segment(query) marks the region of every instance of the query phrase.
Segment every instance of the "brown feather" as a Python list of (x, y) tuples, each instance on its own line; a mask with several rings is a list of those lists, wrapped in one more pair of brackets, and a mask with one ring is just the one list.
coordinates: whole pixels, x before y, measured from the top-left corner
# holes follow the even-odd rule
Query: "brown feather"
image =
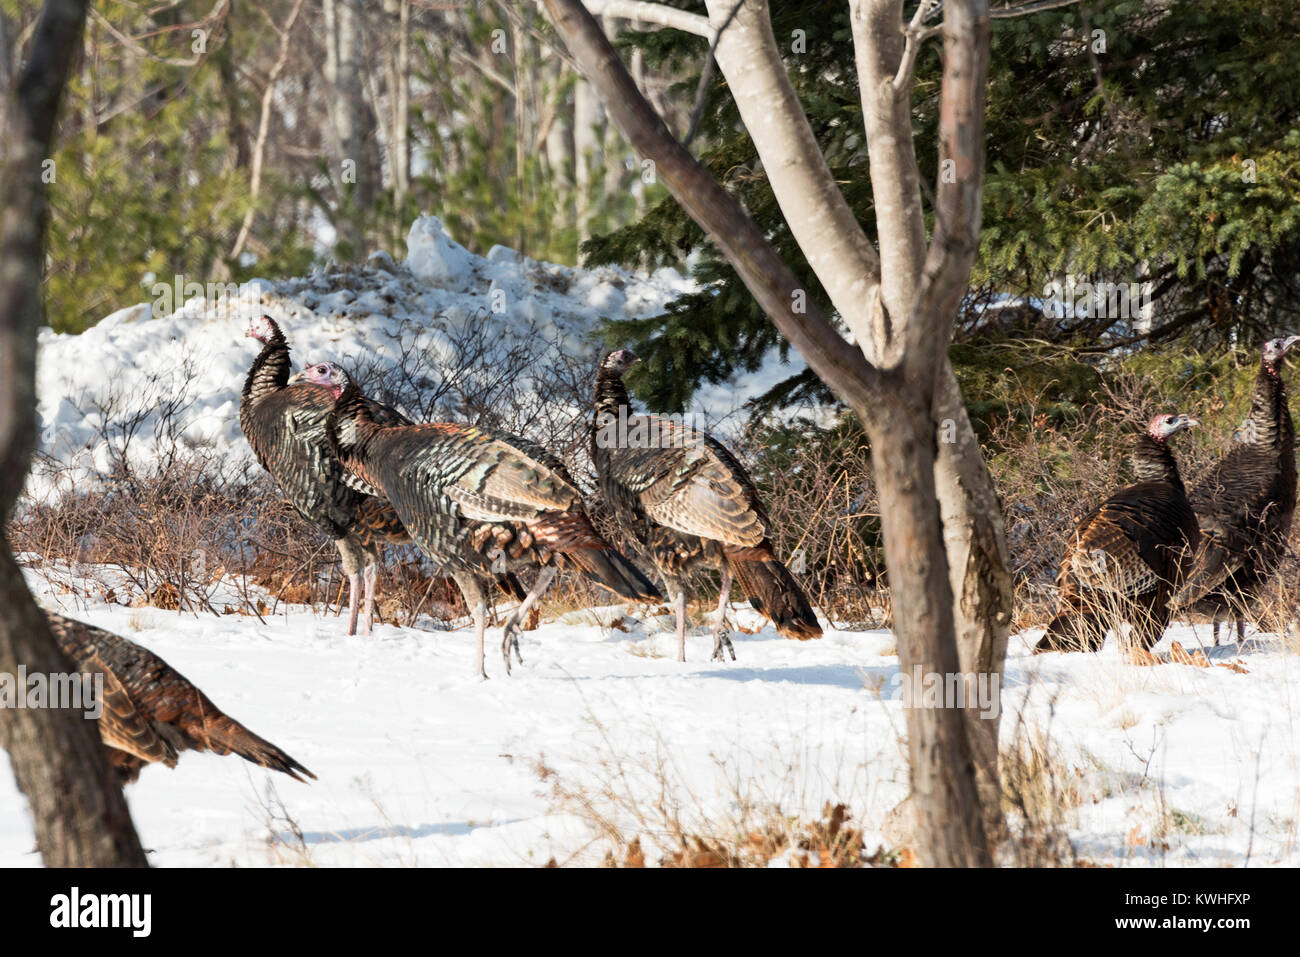
[(180, 750), (210, 750), (221, 755), (236, 754), (253, 763), (284, 773), (301, 782), (300, 774), (315, 779), (315, 775), (284, 752), (222, 712), (209, 698), (161, 658), (117, 634), (47, 611), (51, 630), (64, 653), (85, 673), (104, 674), (104, 712), (100, 719), (100, 732), (112, 760), (127, 780), (133, 780), (144, 762), (175, 766)]

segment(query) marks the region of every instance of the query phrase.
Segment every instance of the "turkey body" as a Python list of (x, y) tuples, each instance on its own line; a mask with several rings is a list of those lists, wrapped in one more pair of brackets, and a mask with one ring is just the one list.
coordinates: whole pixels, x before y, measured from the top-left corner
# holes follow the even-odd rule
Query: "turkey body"
[(1189, 496), (1202, 530), (1202, 540), (1195, 565), (1179, 598), (1180, 603), (1213, 617), (1217, 645), (1219, 621), (1228, 614), (1236, 618), (1238, 639), (1242, 638), (1242, 610), (1256, 599), (1286, 553), (1286, 545), (1297, 503), (1297, 477), (1294, 427), (1279, 366), (1264, 360), (1256, 380), (1250, 416), (1238, 432), (1240, 439), (1193, 489)]
[(622, 350), (606, 357), (597, 375), (591, 449), (602, 493), (621, 527), (641, 545), (672, 591), (677, 618), (678, 660), (685, 660), (685, 575), (704, 567), (722, 572), (713, 658), (721, 660), (725, 637), (725, 609), (733, 575), (753, 607), (771, 620), (781, 635), (802, 640), (820, 637), (823, 631), (798, 582), (776, 555), (771, 542), (771, 522), (746, 471), (723, 445), (707, 434), (665, 417), (634, 414), (621, 376), (634, 357)]
[(59, 646), (83, 673), (103, 674), (103, 711), (98, 721), (101, 738), (123, 783), (135, 781), (144, 765), (157, 762), (173, 768), (183, 750), (210, 751), (220, 755), (236, 754), (257, 765), (284, 773), (301, 782), (301, 775), (314, 779), (315, 775), (283, 751), (252, 732), (220, 710), (206, 695), (157, 655), (117, 634), (47, 611), (50, 627)]
[(1110, 625), (1126, 620), (1132, 627), (1137, 647), (1146, 652), (1159, 641), (1171, 616), (1171, 598), (1181, 586), (1191, 566), (1201, 534), (1172, 454), (1163, 440), (1144, 434), (1136, 439), (1133, 458), (1140, 481), (1116, 492), (1084, 517), (1078, 525), (1058, 573), (1058, 611), (1037, 646), (1036, 652), (1099, 650)]
[[(356, 634), (360, 609), (359, 596), (362, 569), (365, 573), (364, 634), (371, 631), (380, 545), (386, 542), (399, 544), (411, 542), (394, 509), (385, 501), (349, 487), (344, 469), (332, 455), (325, 431), (326, 420), (335, 402), (326, 388), (307, 382), (290, 382), (290, 349), (279, 327), (268, 317), (260, 318), (262, 348), (246, 378), (240, 402), (240, 425), (258, 461), (270, 474), (290, 503), (309, 525), (332, 540), (338, 548), (350, 586), (348, 634)], [(395, 411), (376, 405), (375, 414), (380, 417), (401, 416)]]
[(338, 460), (362, 485), (387, 498), (418, 545), (435, 561), (451, 572), (465, 596), (476, 624), (477, 673), (484, 675), (482, 645), (485, 610), (482, 584), (487, 576), (514, 568), (540, 568), (537, 584), (506, 622), (503, 652), (509, 670), (510, 648), (517, 650), (517, 623), (549, 584), (559, 555), (572, 562), (589, 578), (625, 598), (646, 602), (661, 597), (646, 577), (594, 530), (573, 480), (559, 458), (529, 440), (499, 430), (448, 423), (385, 426), (375, 421), (355, 384), (349, 381), (335, 404), (326, 429)]

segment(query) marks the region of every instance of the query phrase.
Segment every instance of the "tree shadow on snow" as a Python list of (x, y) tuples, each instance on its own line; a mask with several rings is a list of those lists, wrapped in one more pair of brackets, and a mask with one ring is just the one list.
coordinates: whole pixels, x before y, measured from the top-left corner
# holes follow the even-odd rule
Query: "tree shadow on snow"
[(495, 821), (474, 825), (464, 822), (448, 822), (437, 824), (428, 824), (411, 827), (403, 825), (382, 825), (327, 831), (302, 832), (301, 838), (289, 831), (275, 833), (275, 839), (282, 843), (325, 844), (357, 843), (390, 838), (419, 838), (436, 835), (463, 836), (480, 827), (494, 827), (500, 825), (515, 823), (522, 819)]

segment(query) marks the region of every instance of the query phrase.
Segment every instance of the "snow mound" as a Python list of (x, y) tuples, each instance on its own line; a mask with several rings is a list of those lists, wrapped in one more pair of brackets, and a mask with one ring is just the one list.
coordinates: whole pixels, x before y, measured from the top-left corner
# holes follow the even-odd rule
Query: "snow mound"
[[(607, 266), (587, 270), (540, 262), (498, 245), (486, 258), (474, 255), (450, 238), (438, 217), (423, 215), (411, 226), (405, 262), (378, 251), (362, 265), (325, 267), (306, 276), (232, 284), (159, 281), (150, 288), (154, 300), (118, 309), (82, 334), (57, 334), (47, 328), (40, 333), (37, 390), (41, 449), (63, 468), (57, 478), (34, 476), (28, 488), (33, 497), (60, 493), (108, 470), (124, 439), (105, 427), (110, 421), (139, 414), (128, 454), (139, 462), (161, 453), (166, 443), (213, 450), (235, 468), (254, 461), (238, 425), (239, 392), (258, 347), (243, 335), (249, 317), (266, 312), (278, 320), (290, 341), (295, 367), (328, 358), (348, 366), (395, 363), (416, 349), (430, 361), (431, 389), (475, 349), (479, 364), (490, 364), (492, 356), (530, 356), (533, 362), (515, 373), (514, 385), (526, 389), (540, 369), (574, 361), (593, 363), (601, 346), (594, 333), (600, 320), (651, 317), (695, 284), (671, 269), (647, 275)], [(161, 410), (176, 404), (180, 435), (162, 433)]]

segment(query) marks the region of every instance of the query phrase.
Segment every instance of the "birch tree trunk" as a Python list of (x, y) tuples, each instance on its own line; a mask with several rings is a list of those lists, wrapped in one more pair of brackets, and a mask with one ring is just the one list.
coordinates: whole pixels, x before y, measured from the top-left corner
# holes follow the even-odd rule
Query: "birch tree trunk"
[[(987, 7), (984, 0), (949, 0), (945, 12), (946, 59), (940, 111), (941, 158), (958, 169), (955, 178), (941, 182), (937, 194), (937, 229), (909, 295), (901, 292), (891, 315), (881, 287), (880, 262), (832, 181), (779, 59), (765, 3), (708, 0), (713, 30), (733, 18), (717, 42), (717, 58), (795, 236), (860, 345), (847, 344), (813, 302), (801, 313), (791, 307), (800, 285), (744, 210), (675, 139), (642, 96), (590, 15), (577, 0), (545, 0), (552, 17), (570, 50), (635, 148), (656, 162), (661, 182), (718, 244), (767, 314), (811, 366), (862, 421), (872, 444), (873, 463), (883, 508), (882, 527), (902, 668), (946, 675), (959, 671), (957, 610), (964, 605), (954, 598), (939, 498), (936, 408), (947, 365), (946, 346), (974, 256), (982, 182), (983, 93), (987, 64)], [(935, 865), (985, 865), (993, 860), (984, 819), (997, 809), (982, 806), (966, 713), (956, 708), (907, 708), (912, 789), (924, 860)], [(954, 515), (981, 507), (960, 485), (964, 498)], [(876, 365), (867, 360), (867, 350), (884, 359)], [(1001, 522), (995, 514), (982, 517), (984, 524)], [(877, 193), (891, 185), (873, 182)]]
[[(911, 126), (911, 76), (903, 69), (908, 42), (900, 0), (854, 0), (851, 8), (877, 227), (878, 255), (835, 184), (784, 69), (764, 1), (751, 0), (734, 13), (731, 0), (707, 0), (713, 29), (731, 21), (717, 43), (717, 60), (761, 158), (782, 212), (831, 300), (868, 358), (884, 366), (898, 361), (903, 339), (895, 330), (916, 309), (927, 250), (921, 189)], [(1000, 505), (947, 357), (942, 355), (935, 389), (934, 434), (939, 437), (934, 483), (940, 501), (961, 668), (970, 681), (1000, 682), (1011, 617), (1012, 592)], [(967, 708), (987, 828), (996, 840), (1004, 835), (998, 783), (998, 716)], [(950, 329), (953, 315), (928, 318)]]
[(601, 161), (601, 135), (600, 130), (603, 120), (603, 112), (598, 95), (589, 82), (581, 77), (575, 83), (573, 121), (575, 204), (577, 230), (580, 242), (591, 237), (591, 212), (593, 204), (593, 172), (595, 165)]
[(363, 253), (364, 235), (362, 216), (372, 208), (380, 186), (376, 130), (377, 118), (363, 92), (362, 19), (360, 0), (323, 0), (324, 21), (326, 30), (326, 78), (331, 88), (330, 106), (335, 162), (334, 177), (340, 195), (350, 197), (350, 202), (341, 203), (336, 223), (339, 242), (348, 246), (353, 257)]
[(397, 33), (395, 54), (393, 58), (393, 80), (390, 95), (392, 102), (392, 130), (390, 142), (390, 164), (392, 173), (395, 208), (400, 212), (410, 191), (410, 156), (409, 133), (410, 111), (410, 61), (409, 38), (410, 0), (390, 0), (396, 7)]
[[(915, 306), (927, 251), (921, 189), (911, 124), (911, 70), (924, 26), (918, 18), (904, 31), (902, 0), (851, 0), (850, 9), (869, 154), (869, 164), (880, 251), (881, 299), (885, 316), (906, 316)], [(1013, 594), (1001, 507), (949, 361), (944, 356), (936, 385), (934, 415), (939, 442), (934, 480), (941, 507), (962, 672), (974, 679), (1000, 682), (1011, 619)], [(968, 707), (968, 721), (987, 826), (996, 841), (1005, 836), (998, 773), (999, 718)], [(955, 171), (941, 167), (941, 179)]]
[[(86, 0), (47, 0), (21, 78), (5, 98), (0, 119), (0, 672), (15, 676), (20, 665), (33, 674), (75, 673), (76, 669), (55, 645), (46, 618), (30, 594), (3, 532), (27, 475), (36, 440), (35, 397), (36, 334), (43, 315), (40, 286), (48, 212), (42, 171), (51, 151), (56, 113), (66, 79), (80, 43), (87, 9)], [(50, 708), (18, 709), (0, 709), (0, 743), (7, 750), (17, 784), (28, 800), (43, 861), (49, 866), (147, 866), (121, 790), (110, 769), (96, 724), (77, 710)]]
[(1, 7), (0, 10), (0, 96), (8, 96), (12, 75), (15, 71), (14, 30), (14, 25)]

